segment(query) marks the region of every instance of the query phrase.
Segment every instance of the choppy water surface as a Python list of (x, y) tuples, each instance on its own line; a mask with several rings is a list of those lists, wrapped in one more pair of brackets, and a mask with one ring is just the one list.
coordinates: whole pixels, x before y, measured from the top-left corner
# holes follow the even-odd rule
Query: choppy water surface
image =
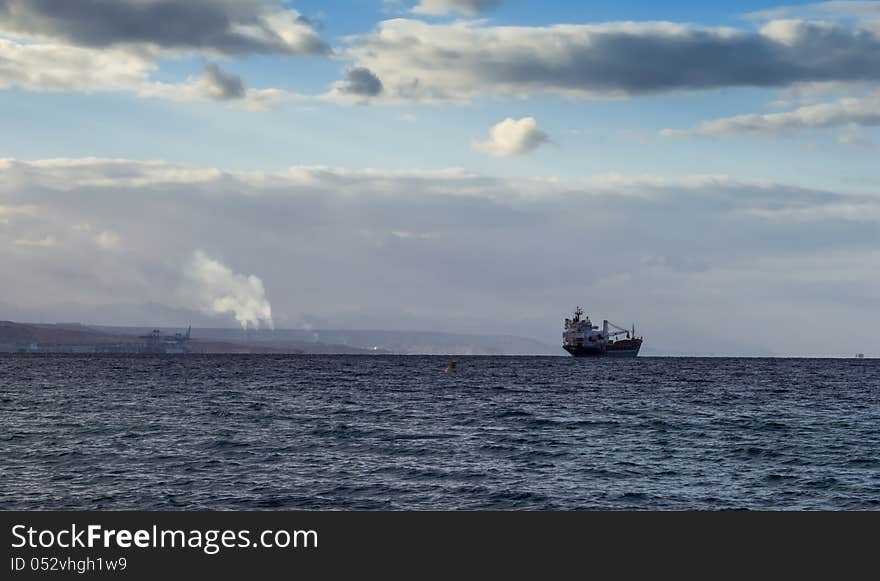
[(591, 360), (545, 357), (458, 357), (458, 372), (444, 373), (449, 358), (360, 356), (55, 356), (0, 355), (0, 509), (880, 509), (880, 360), (640, 358), (636, 360)]

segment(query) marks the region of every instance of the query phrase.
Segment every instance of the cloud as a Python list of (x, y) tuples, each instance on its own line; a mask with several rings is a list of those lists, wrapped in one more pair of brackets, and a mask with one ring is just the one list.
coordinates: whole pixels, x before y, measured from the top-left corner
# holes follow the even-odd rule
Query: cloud
[(149, 76), (159, 67), (154, 55), (113, 48), (104, 49), (86, 48), (48, 43), (21, 42), (0, 38), (0, 88), (17, 87), (32, 91), (75, 91), (88, 93), (97, 91), (130, 92), (142, 97), (159, 98), (176, 101), (218, 100), (238, 104), (249, 109), (267, 109), (281, 102), (301, 100), (304, 96), (277, 89), (247, 89), (240, 77), (226, 73), (215, 64), (208, 64), (200, 75), (179, 83), (154, 82)]
[(270, 328), (274, 328), (271, 305), (266, 298), (262, 280), (254, 275), (245, 276), (234, 272), (217, 260), (210, 258), (202, 250), (196, 250), (185, 271), (185, 275), (196, 297), (196, 306), (209, 313), (232, 314), (244, 329), (250, 327), (259, 328), (261, 323), (265, 323)]
[(880, 126), (880, 92), (864, 97), (854, 97), (842, 98), (835, 102), (805, 106), (786, 112), (767, 114), (748, 114), (705, 121), (692, 130), (665, 130), (661, 133), (667, 136), (690, 135), (715, 136), (734, 134), (763, 134), (768, 135), (789, 134), (812, 129), (867, 127)]
[(0, 0), (0, 35), (0, 68), (0, 88), (17, 87), (32, 91), (122, 91), (144, 96), (180, 101), (214, 100), (234, 103), (248, 109), (267, 109), (281, 102), (302, 99), (301, 95), (278, 89), (246, 89), (240, 77), (223, 72), (215, 62), (207, 64), (201, 74), (177, 83), (159, 82), (151, 79), (163, 59), (270, 54), (285, 56), (329, 55), (330, 49), (295, 10), (285, 9), (275, 0), (251, 0), (244, 2), (229, 0), (84, 0), (73, 3), (50, 0)]
[(412, 13), (431, 15), (443, 15), (453, 13), (459, 13), (471, 16), (476, 15), (498, 5), (501, 0), (421, 0), (419, 4), (412, 9)]
[(154, 60), (143, 54), (114, 50), (102, 50), (47, 43), (26, 43), (0, 38), (0, 88), (14, 86), (37, 91), (80, 91), (87, 92), (97, 90), (135, 90), (147, 83), (147, 77), (157, 66)]
[(879, 145), (865, 136), (858, 126), (850, 125), (838, 134), (837, 139), (838, 143), (845, 145), (853, 146), (868, 149), (874, 149)]
[(383, 85), (380, 79), (371, 71), (367, 68), (363, 67), (355, 67), (346, 71), (344, 81), (337, 82), (334, 87), (334, 91), (343, 95), (350, 95), (360, 97), (373, 97), (380, 94), (383, 89)]
[(540, 27), (489, 26), (481, 22), (433, 24), (407, 19), (383, 21), (375, 32), (355, 37), (345, 54), (356, 66), (370, 69), (384, 84), (383, 99), (390, 101), (465, 101), (481, 95), (520, 97), (546, 93), (578, 98), (627, 96), (736, 87), (790, 87), (801, 83), (869, 81), (880, 81), (880, 32), (867, 26), (789, 20), (768, 22), (758, 31), (704, 27), (666, 22), (628, 22)]
[(659, 255), (649, 255), (642, 258), (642, 264), (651, 267), (655, 267), (661, 269), (669, 269), (673, 271), (684, 272), (703, 272), (709, 269), (706, 263), (696, 260), (691, 257), (678, 255), (669, 256)]
[(752, 20), (763, 21), (785, 19), (819, 19), (842, 18), (873, 19), (880, 19), (880, 4), (875, 0), (868, 1), (834, 1), (788, 6), (782, 6), (764, 10), (747, 13), (745, 17)]
[(101, 231), (95, 235), (95, 241), (98, 246), (106, 250), (115, 250), (120, 248), (120, 238), (115, 232), (109, 231)]
[(106, 230), (95, 232), (91, 225), (86, 223), (72, 225), (72, 229), (76, 232), (82, 233), (93, 240), (96, 245), (103, 250), (114, 251), (121, 249), (121, 240), (118, 234), (110, 230)]
[(526, 154), (534, 150), (549, 139), (546, 133), (538, 129), (535, 117), (524, 117), (520, 119), (514, 119), (509, 117), (490, 128), (490, 137), (488, 141), (475, 144), (477, 150), (488, 155), (503, 157)]
[[(105, 308), (120, 302), (214, 311), (214, 301), (230, 295), (241, 319), (250, 320), (270, 314), (276, 326), (290, 326), (306, 318), (333, 327), (420, 329), (531, 335), (557, 343), (560, 322), (572, 305), (589, 297), (590, 310), (612, 320), (634, 320), (656, 348), (706, 350), (701, 343), (723, 327), (725, 338), (795, 354), (854, 353), (872, 340), (870, 329), (880, 326), (876, 291), (880, 281), (880, 196), (721, 176), (648, 176), (602, 175), (581, 179), (506, 178), (461, 170), (397, 171), (295, 166), (279, 172), (246, 172), (166, 163), (107, 159), (55, 159), (34, 161), (0, 160), (0, 197), (5, 207), (31, 207), (0, 228), (0, 271), (16, 274), (4, 280), (3, 301), (35, 309), (64, 302), (68, 321), (79, 313), (108, 313), (104, 322), (126, 322), (124, 310)], [(778, 329), (801, 326), (804, 312), (853, 330), (832, 345), (818, 336), (803, 333), (778, 343)], [(96, 252), (95, 239), (71, 228), (88, 222), (92, 234), (110, 230), (124, 236), (125, 246), (114, 252)], [(14, 240), (36, 240), (52, 235), (56, 245), (44, 248), (15, 245)], [(236, 310), (216, 317), (238, 326)], [(220, 272), (215, 278), (182, 273)], [(196, 249), (204, 250), (204, 260), (194, 260)], [(730, 312), (737, 312), (737, 325), (730, 325)], [(264, 293), (251, 280), (258, 276)]]
[(239, 76), (228, 74), (215, 65), (208, 64), (201, 75), (189, 77), (185, 82), (179, 83), (146, 82), (132, 89), (141, 97), (158, 98), (181, 102), (195, 102), (209, 100), (225, 103), (253, 111), (262, 111), (270, 109), (282, 103), (308, 100), (308, 96), (279, 89), (261, 89), (247, 88)]
[(19, 246), (43, 248), (49, 248), (55, 246), (56, 242), (55, 237), (48, 235), (39, 239), (15, 239), (13, 242), (14, 245)]
[(122, 0), (78, 0), (74, 2), (51, 0), (0, 0), (0, 30), (10, 35), (47, 39), (73, 46), (96, 48), (119, 47), (148, 47), (174, 51), (235, 55), (256, 54), (308, 55), (329, 53), (329, 48), (297, 11), (285, 8), (276, 0)]
[(32, 215), (35, 211), (35, 207), (26, 205), (12, 206), (0, 204), (0, 225), (10, 225), (16, 217)]
[(246, 90), (240, 76), (224, 73), (216, 63), (210, 63), (205, 66), (204, 73), (202, 79), (206, 93), (213, 98), (219, 100), (242, 99), (246, 94)]

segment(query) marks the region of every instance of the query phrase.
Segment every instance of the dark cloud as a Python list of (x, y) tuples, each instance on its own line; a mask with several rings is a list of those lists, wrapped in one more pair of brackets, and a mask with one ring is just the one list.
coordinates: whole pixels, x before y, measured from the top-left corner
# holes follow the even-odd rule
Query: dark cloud
[(339, 91), (344, 94), (368, 97), (376, 96), (381, 93), (383, 89), (383, 85), (380, 79), (371, 71), (367, 68), (363, 67), (358, 67), (347, 70), (346, 74), (346, 78), (343, 82), (338, 84)]
[(876, 30), (838, 24), (797, 21), (772, 21), (756, 32), (726, 28), (706, 28), (670, 23), (612, 23), (592, 25), (563, 25), (548, 27), (489, 27), (471, 23), (434, 25), (412, 20), (384, 21), (377, 32), (360, 37), (348, 51), (356, 66), (366, 67), (382, 78), (388, 98), (421, 99), (465, 99), (486, 94), (517, 96), (539, 93), (554, 93), (574, 96), (637, 95), (684, 90), (700, 90), (733, 87), (784, 87), (805, 82), (880, 81), (880, 34)]
[(411, 10), (415, 13), (434, 15), (442, 15), (456, 12), (469, 15), (475, 15), (485, 11), (498, 5), (501, 0), (422, 0)]
[(207, 91), (210, 97), (219, 100), (227, 100), (243, 98), (247, 94), (242, 80), (239, 76), (223, 72), (217, 64), (210, 63), (205, 66), (205, 70), (202, 79), (206, 86)]
[(280, 3), (274, 0), (239, 1), (229, 0), (0, 0), (0, 28), (11, 34), (35, 35), (61, 39), (72, 44), (84, 46), (134, 45), (153, 45), (172, 50), (201, 50), (232, 54), (268, 53), (291, 54), (320, 54), (329, 52), (329, 48), (302, 17), (296, 11), (283, 9)]

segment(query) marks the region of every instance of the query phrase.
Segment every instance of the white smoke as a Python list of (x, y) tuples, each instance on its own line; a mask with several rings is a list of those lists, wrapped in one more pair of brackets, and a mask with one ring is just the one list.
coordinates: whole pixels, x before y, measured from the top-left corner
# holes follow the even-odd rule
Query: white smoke
[(236, 273), (220, 262), (207, 256), (202, 250), (196, 250), (191, 261), (187, 264), (185, 275), (192, 286), (192, 290), (199, 308), (208, 312), (220, 314), (232, 314), (245, 330), (250, 326), (258, 329), (263, 321), (270, 329), (274, 329), (271, 305), (266, 298), (262, 280), (253, 274), (247, 276)]

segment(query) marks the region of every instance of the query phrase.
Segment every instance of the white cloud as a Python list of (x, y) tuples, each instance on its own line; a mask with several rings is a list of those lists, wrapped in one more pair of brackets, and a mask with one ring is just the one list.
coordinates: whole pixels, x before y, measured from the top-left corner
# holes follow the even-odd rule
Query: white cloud
[(87, 92), (97, 90), (135, 90), (145, 84), (148, 74), (156, 68), (155, 60), (148, 54), (118, 50), (103, 50), (50, 43), (26, 43), (0, 38), (0, 88), (15, 86), (34, 91), (80, 91)]
[(380, 98), (387, 102), (461, 102), (483, 95), (519, 98), (542, 93), (579, 98), (612, 97), (735, 87), (789, 87), (806, 83), (880, 81), (880, 60), (870, 56), (880, 53), (880, 32), (867, 26), (787, 20), (767, 23), (760, 31), (704, 27), (666, 22), (617, 22), (581, 25), (567, 24), (543, 27), (491, 26), (479, 21), (430, 24), (409, 18), (383, 21), (375, 32), (353, 38), (345, 54), (355, 66), (369, 69), (384, 85)]
[(32, 206), (26, 205), (12, 206), (0, 204), (0, 225), (10, 225), (14, 218), (33, 214), (36, 209)]
[(120, 239), (119, 235), (111, 231), (101, 231), (95, 235), (95, 241), (98, 246), (106, 250), (116, 250), (120, 248)]
[(208, 63), (201, 75), (189, 78), (183, 83), (145, 82), (135, 90), (140, 96), (161, 98), (180, 102), (211, 100), (225, 102), (250, 110), (266, 110), (284, 102), (300, 101), (308, 98), (302, 95), (278, 89), (260, 89), (246, 88), (240, 76), (227, 73), (214, 63)]
[(868, 149), (872, 149), (876, 148), (878, 144), (865, 136), (862, 130), (857, 125), (850, 125), (841, 131), (837, 137), (837, 141), (842, 144)]
[(534, 150), (542, 144), (548, 141), (548, 137), (546, 133), (540, 130), (534, 117), (524, 117), (520, 119), (514, 119), (509, 117), (490, 128), (490, 140), (475, 144), (476, 149), (485, 154), (500, 157), (505, 157), (525, 154)]
[(167, 83), (152, 81), (149, 76), (158, 68), (157, 54), (116, 48), (97, 49), (62, 45), (21, 42), (0, 38), (0, 88), (17, 87), (32, 91), (74, 91), (81, 92), (114, 91), (130, 92), (143, 97), (153, 97), (179, 101), (221, 100), (237, 104), (249, 109), (265, 109), (285, 101), (301, 100), (303, 96), (276, 89), (246, 89), (240, 77), (225, 73), (215, 64), (209, 64), (201, 75), (193, 77), (182, 83)]
[(220, 262), (207, 256), (202, 250), (196, 250), (185, 271), (185, 275), (196, 298), (196, 306), (208, 312), (222, 314), (231, 313), (244, 329), (251, 327), (258, 328), (262, 322), (270, 328), (274, 328), (271, 305), (266, 298), (262, 280), (254, 275), (244, 275), (236, 273)]
[(880, 126), (880, 92), (864, 97), (851, 97), (843, 98), (831, 103), (825, 103), (801, 107), (787, 112), (764, 114), (750, 114), (705, 121), (692, 130), (666, 130), (662, 133), (667, 136), (690, 135), (716, 136), (741, 133), (770, 135), (792, 133), (813, 129), (840, 128), (850, 130), (854, 127), (869, 127)]
[(121, 240), (118, 234), (110, 230), (104, 230), (95, 232), (93, 227), (88, 223), (81, 223), (71, 226), (74, 231), (83, 234), (92, 240), (99, 247), (105, 250), (114, 251), (121, 249)]
[(452, 13), (458, 13), (473, 16), (498, 5), (501, 0), (421, 0), (412, 10), (413, 13), (431, 15), (444, 15)]
[(55, 246), (56, 242), (55, 237), (48, 235), (39, 239), (23, 239), (25, 238), (16, 239), (12, 242), (17, 246), (33, 247), (42, 248), (49, 248)]

